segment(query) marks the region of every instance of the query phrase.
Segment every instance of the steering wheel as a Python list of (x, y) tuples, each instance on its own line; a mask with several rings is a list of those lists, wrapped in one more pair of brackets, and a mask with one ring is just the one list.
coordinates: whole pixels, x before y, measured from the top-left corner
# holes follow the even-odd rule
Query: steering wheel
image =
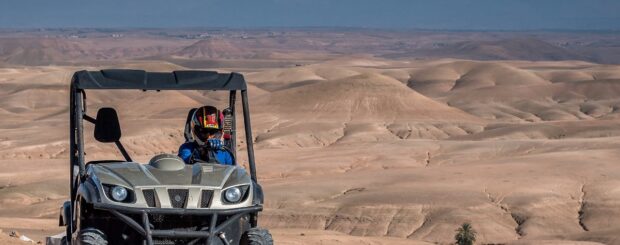
[[(197, 150), (198, 149), (194, 149), (194, 150), (191, 155), (190, 162), (195, 163), (211, 163), (199, 158), (194, 157)], [(224, 146), (222, 146), (221, 149), (229, 153), (230, 156), (232, 160), (232, 165), (235, 165), (236, 167), (237, 163), (235, 157), (233, 153), (228, 147)], [(214, 161), (221, 165), (222, 163), (217, 162), (217, 160)]]

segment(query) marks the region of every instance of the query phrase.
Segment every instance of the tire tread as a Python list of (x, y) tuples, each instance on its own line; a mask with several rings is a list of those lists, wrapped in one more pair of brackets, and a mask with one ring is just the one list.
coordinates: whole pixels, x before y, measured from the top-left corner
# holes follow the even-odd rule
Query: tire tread
[(77, 239), (77, 244), (80, 245), (107, 245), (108, 243), (106, 236), (99, 230), (91, 228), (88, 228), (83, 230), (79, 232)]
[(267, 229), (257, 228), (252, 228), (245, 233), (241, 244), (248, 245), (273, 245), (274, 242), (272, 236)]

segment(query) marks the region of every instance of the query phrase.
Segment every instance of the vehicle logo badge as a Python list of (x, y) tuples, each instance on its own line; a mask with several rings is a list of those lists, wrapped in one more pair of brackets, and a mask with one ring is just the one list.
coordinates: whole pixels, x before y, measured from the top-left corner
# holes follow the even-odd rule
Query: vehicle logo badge
[(179, 196), (181, 195), (176, 195), (175, 194), (174, 199), (176, 202), (179, 202), (183, 199)]

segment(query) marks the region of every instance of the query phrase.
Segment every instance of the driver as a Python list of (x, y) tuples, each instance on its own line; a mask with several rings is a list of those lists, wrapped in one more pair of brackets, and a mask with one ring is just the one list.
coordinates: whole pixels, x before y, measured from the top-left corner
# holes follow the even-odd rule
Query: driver
[(178, 156), (182, 158), (186, 164), (192, 164), (198, 161), (200, 162), (217, 163), (227, 165), (233, 165), (233, 158), (230, 152), (225, 149), (222, 143), (222, 135), (223, 113), (213, 106), (204, 106), (197, 109), (194, 113), (190, 122), (191, 134), (194, 140), (180, 145)]

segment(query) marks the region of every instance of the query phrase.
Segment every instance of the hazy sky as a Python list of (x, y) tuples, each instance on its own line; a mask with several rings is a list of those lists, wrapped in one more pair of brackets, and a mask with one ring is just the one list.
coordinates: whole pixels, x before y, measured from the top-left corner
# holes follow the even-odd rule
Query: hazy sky
[(595, 30), (607, 29), (620, 30), (620, 0), (0, 0), (0, 27), (247, 27), (320, 26), (398, 28), (458, 29), (572, 29)]

